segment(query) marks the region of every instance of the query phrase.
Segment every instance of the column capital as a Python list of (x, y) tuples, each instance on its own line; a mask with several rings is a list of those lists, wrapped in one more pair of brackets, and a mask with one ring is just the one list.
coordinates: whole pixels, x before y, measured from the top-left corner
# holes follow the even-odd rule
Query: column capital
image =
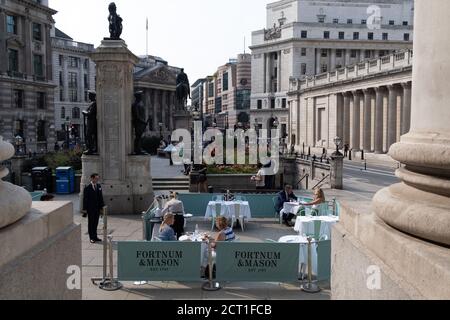
[(401, 83), (399, 84), (401, 85), (403, 89), (411, 89), (412, 82), (408, 82), (410, 81)]
[(366, 88), (362, 89), (362, 91), (365, 95), (370, 94), (374, 93), (373, 92), (373, 88)]

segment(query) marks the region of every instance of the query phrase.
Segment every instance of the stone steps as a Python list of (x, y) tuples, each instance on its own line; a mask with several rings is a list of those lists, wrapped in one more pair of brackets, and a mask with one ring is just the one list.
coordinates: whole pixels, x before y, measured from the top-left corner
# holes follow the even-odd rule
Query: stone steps
[(154, 178), (153, 181), (153, 187), (154, 191), (188, 191), (189, 189), (189, 178), (187, 177), (185, 178)]

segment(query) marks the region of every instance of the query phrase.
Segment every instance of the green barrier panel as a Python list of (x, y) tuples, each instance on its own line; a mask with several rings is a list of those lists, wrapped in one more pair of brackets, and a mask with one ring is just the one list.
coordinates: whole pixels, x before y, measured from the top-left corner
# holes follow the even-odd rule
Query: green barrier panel
[(298, 281), (299, 253), (299, 244), (261, 243), (225, 243), (217, 243), (216, 255), (217, 281), (236, 281), (259, 282), (289, 282)]
[(194, 281), (201, 281), (201, 273), (200, 269), (201, 259), (201, 243), (197, 242), (118, 242), (118, 279), (121, 281), (183, 281), (187, 282)]
[(317, 252), (317, 258), (318, 273), (317, 277), (319, 281), (322, 281), (331, 279), (331, 240), (326, 240), (328, 241), (320, 241), (318, 245)]

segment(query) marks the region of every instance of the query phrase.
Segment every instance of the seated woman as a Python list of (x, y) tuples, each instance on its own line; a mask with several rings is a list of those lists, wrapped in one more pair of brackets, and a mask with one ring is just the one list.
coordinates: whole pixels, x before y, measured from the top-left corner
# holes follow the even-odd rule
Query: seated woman
[(175, 219), (174, 220), (174, 215), (170, 213), (166, 213), (164, 216), (164, 220), (162, 224), (161, 225), (159, 232), (159, 239), (162, 241), (177, 241), (177, 237), (173, 228), (171, 227), (174, 223)]
[(314, 191), (314, 200), (308, 203), (302, 202), (301, 204), (304, 206), (314, 206), (322, 204), (326, 202), (325, 196), (323, 190), (320, 188), (316, 188)]
[(229, 226), (227, 218), (223, 216), (220, 216), (216, 218), (216, 227), (218, 228), (219, 232), (216, 236), (214, 240), (212, 240), (212, 247), (215, 248), (217, 242), (230, 242), (235, 241), (236, 237), (234, 233), (232, 228)]

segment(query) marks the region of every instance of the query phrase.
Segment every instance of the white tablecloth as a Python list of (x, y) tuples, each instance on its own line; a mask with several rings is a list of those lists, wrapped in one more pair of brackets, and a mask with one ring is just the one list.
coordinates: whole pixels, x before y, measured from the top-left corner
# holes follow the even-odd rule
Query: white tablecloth
[(226, 202), (222, 201), (222, 202), (211, 201), (208, 205), (205, 216), (205, 218), (209, 218), (215, 216), (216, 204), (221, 204), (221, 211), (220, 215), (226, 217), (230, 220), (235, 214), (235, 205), (238, 204), (240, 205), (240, 215), (247, 219), (251, 219), (251, 212), (249, 202), (243, 201), (232, 201)]
[(327, 240), (331, 240), (331, 230), (333, 225), (339, 222), (339, 217), (333, 216), (328, 216), (310, 217), (308, 216), (304, 217), (300, 216), (296, 218), (294, 230), (298, 232), (302, 236), (309, 234), (314, 234), (315, 230), (315, 226), (314, 221), (321, 221), (320, 236), (327, 235)]
[[(300, 236), (286, 236), (281, 238), (280, 238), (278, 242), (283, 243), (296, 243), (300, 244), (299, 265), (299, 273), (301, 272), (301, 268), (302, 264), (305, 265), (305, 269), (304, 269), (307, 274), (308, 270), (308, 242), (306, 237)], [(311, 256), (312, 258), (312, 274), (317, 276), (317, 269), (318, 271), (317, 264), (318, 259), (317, 256), (317, 245), (314, 241), (312, 244)]]
[(179, 241), (184, 242), (201, 242), (201, 266), (206, 267), (208, 264), (208, 243), (202, 240), (202, 236), (200, 235), (196, 235), (191, 234), (187, 235), (184, 235), (179, 238)]

